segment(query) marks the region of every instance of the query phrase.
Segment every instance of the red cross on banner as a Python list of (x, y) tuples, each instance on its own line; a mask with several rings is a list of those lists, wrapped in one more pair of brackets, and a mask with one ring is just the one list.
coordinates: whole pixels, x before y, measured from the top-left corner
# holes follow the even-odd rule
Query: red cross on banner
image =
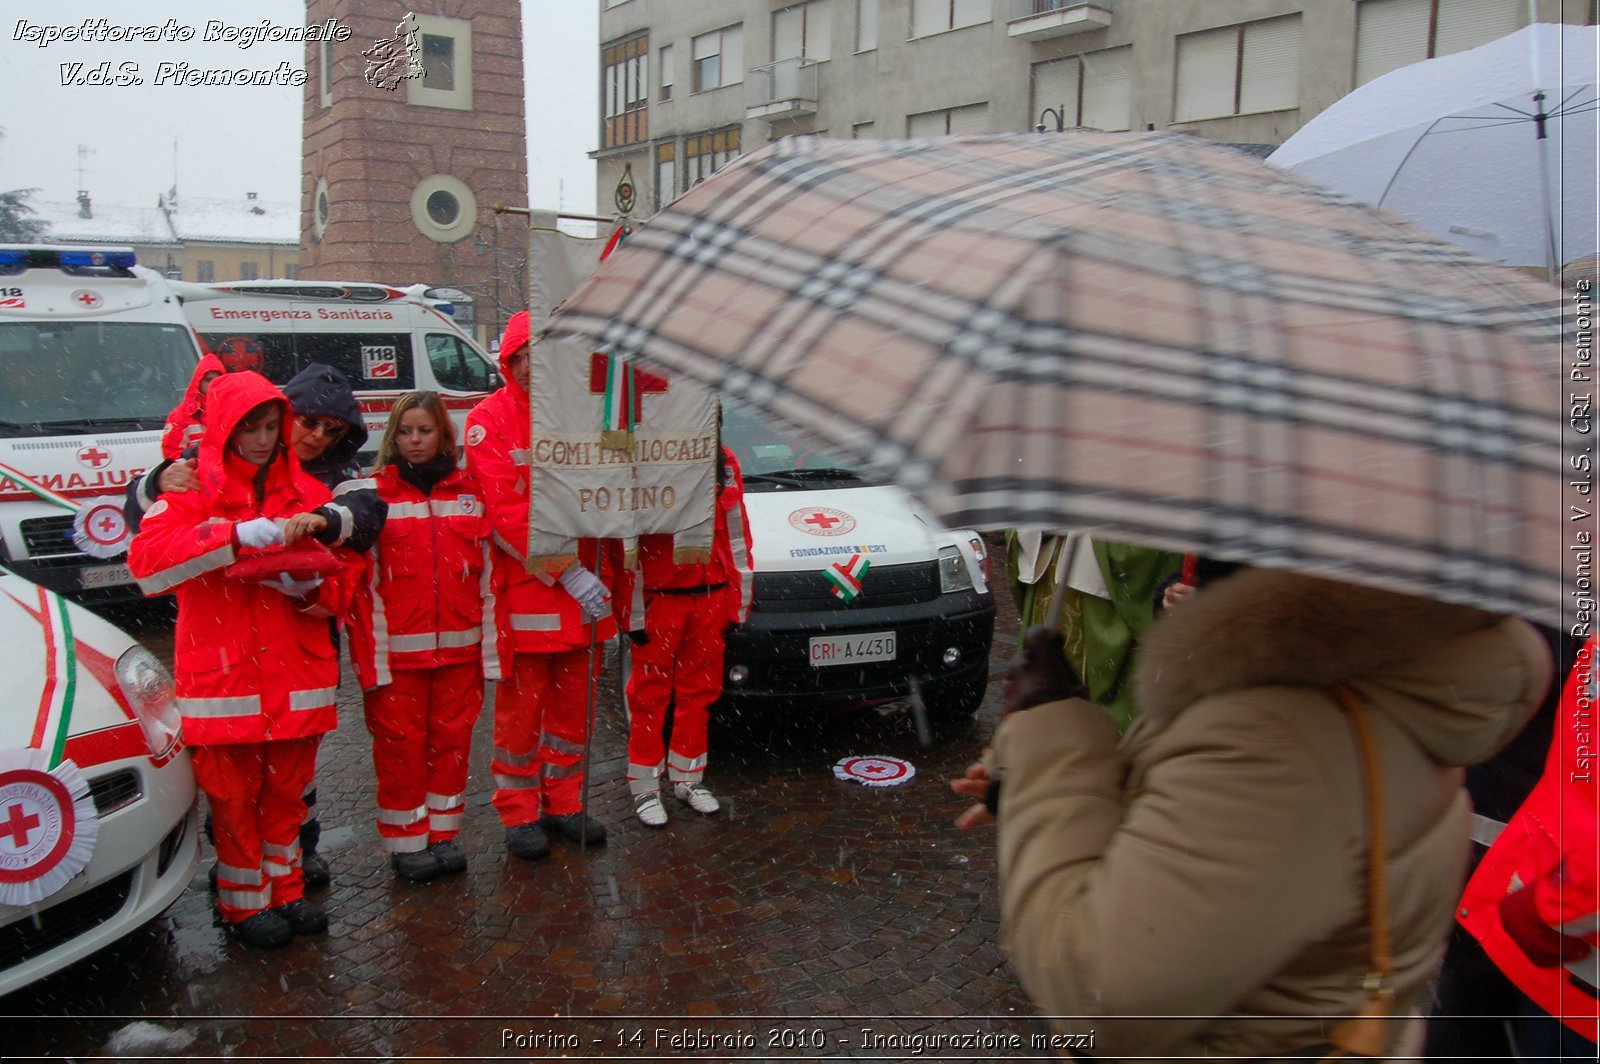
[(632, 431), (642, 418), (642, 399), (645, 394), (665, 394), (670, 386), (665, 378), (639, 370), (626, 360), (615, 360), (601, 351), (591, 354), (589, 389), (591, 394), (604, 396), (602, 407), (602, 442), (604, 446), (626, 449), (632, 445)]

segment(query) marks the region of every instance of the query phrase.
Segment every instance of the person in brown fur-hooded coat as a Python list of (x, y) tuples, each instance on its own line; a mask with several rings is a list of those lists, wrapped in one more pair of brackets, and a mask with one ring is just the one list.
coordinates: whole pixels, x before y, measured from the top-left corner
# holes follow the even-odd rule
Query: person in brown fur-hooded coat
[[(1337, 1017), (1356, 1013), (1367, 999), (1370, 932), (1366, 900), (1366, 795), (1353, 725), (1327, 685), (1343, 682), (1364, 705), (1382, 770), (1396, 1016), (1416, 1006), (1441, 959), (1469, 847), (1469, 810), (1460, 767), (1486, 759), (1514, 736), (1541, 698), (1553, 671), (1547, 649), (1533, 628), (1520, 620), (1286, 572), (1249, 568), (1202, 589), (1161, 618), (1142, 641), (1135, 682), (1140, 717), (1121, 744), (1110, 715), (1081, 697), (1081, 686), (1045, 629), (1030, 630), (992, 750), (954, 789), (997, 807), (1003, 946), (1029, 994), (1053, 1020), (1058, 1032), (1095, 1032), (1093, 1055), (1159, 1055), (1249, 1058), (1325, 1048)], [(976, 805), (961, 826), (988, 819)]]

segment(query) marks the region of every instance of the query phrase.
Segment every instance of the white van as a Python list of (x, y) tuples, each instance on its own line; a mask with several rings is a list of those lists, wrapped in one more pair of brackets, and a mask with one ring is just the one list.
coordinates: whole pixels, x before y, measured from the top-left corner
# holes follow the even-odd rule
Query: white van
[(0, 244), (0, 528), (0, 564), (49, 589), (89, 603), (141, 598), (125, 563), (127, 532), (120, 510), (126, 483), (160, 461), (159, 439), (168, 414), (179, 402), (200, 358), (195, 337), (166, 278), (139, 265), (131, 248)]
[[(984, 543), (976, 531), (947, 529), (922, 511), (904, 490), (826, 453), (804, 449), (730, 399), (723, 398), (723, 442), (738, 457), (743, 474), (754, 570), (754, 601), (747, 621), (728, 632), (724, 669), (724, 715), (753, 722), (887, 701), (909, 695), (917, 685), (931, 724), (961, 724), (979, 708), (987, 686), (995, 610)], [(826, 570), (857, 555), (870, 563), (850, 601), (838, 594)]]
[(260, 362), (259, 371), (277, 384), (284, 384), (309, 363), (323, 363), (340, 371), (350, 381), (369, 434), (369, 449), (375, 450), (395, 400), (414, 389), (438, 390), (461, 435), (468, 411), (501, 383), (496, 364), (454, 321), (447, 291), (418, 284), (403, 289), (378, 283), (299, 280), (256, 280), (220, 283), (174, 282), (186, 316), (208, 349), (226, 358), (237, 356)]

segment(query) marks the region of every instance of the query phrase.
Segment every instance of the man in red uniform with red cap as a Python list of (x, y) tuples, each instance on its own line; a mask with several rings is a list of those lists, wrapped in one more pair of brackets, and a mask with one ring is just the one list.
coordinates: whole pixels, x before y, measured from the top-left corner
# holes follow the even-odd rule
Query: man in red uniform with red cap
[(591, 640), (605, 640), (615, 635), (608, 590), (598, 577), (600, 546), (594, 539), (580, 542), (579, 561), (557, 575), (529, 569), (526, 558), (530, 497), (529, 315), (520, 311), (508, 321), (498, 354), (505, 384), (473, 409), (466, 422), (467, 463), (483, 494), (492, 527), (496, 631), (505, 678), (497, 687), (494, 703), (494, 804), (505, 826), (507, 849), (514, 855), (531, 861), (549, 854), (546, 827), (569, 839), (593, 845), (605, 842), (605, 828), (583, 814), (582, 803)]

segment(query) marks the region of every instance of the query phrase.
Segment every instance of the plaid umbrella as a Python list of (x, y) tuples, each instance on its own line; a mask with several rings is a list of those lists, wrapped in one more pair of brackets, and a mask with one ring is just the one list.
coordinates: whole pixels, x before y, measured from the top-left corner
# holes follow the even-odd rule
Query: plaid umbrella
[(1498, 268), (1386, 214), (1219, 146), (1177, 134), (978, 135), (907, 141), (781, 140), (737, 161), (652, 218), (574, 294), (549, 328), (712, 386), (814, 439), (886, 470), (951, 526), (1068, 528), (1557, 620), (1563, 592), (1561, 313), (1557, 290)]

